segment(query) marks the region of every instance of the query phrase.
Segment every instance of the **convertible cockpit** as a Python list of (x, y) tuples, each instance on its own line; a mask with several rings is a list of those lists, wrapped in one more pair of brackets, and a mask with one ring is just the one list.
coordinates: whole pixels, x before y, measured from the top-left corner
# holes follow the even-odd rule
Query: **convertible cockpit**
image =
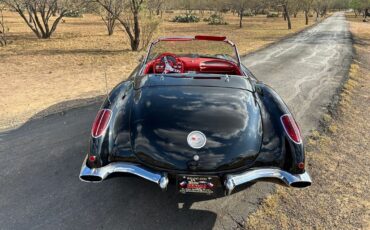
[(240, 59), (234, 44), (226, 39), (226, 37), (202, 36), (197, 36), (193, 37), (169, 38), (163, 38), (153, 42), (149, 49), (148, 54), (145, 61), (146, 65), (143, 74), (160, 74), (183, 73), (221, 74), (236, 75), (244, 75), (240, 68)]

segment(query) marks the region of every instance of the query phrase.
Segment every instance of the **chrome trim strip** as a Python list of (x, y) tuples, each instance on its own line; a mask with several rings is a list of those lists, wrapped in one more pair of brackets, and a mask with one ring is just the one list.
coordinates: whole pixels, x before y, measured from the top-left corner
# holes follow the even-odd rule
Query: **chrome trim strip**
[[(159, 172), (154, 172), (134, 164), (126, 162), (113, 162), (105, 166), (98, 168), (89, 168), (86, 164), (88, 157), (87, 155), (83, 162), (80, 173), (79, 177), (81, 181), (97, 183), (102, 181), (107, 178), (110, 174), (117, 173), (125, 173), (132, 174), (147, 180), (155, 183), (159, 185), (161, 189), (165, 190), (169, 182), (167, 174)], [(84, 177), (94, 177), (100, 180), (92, 180), (84, 179)]]
[(296, 187), (301, 187), (301, 188), (310, 186), (312, 182), (310, 175), (306, 172), (302, 174), (292, 174), (286, 171), (276, 168), (258, 168), (243, 172), (239, 174), (230, 174), (226, 175), (226, 180), (225, 178), (224, 184), (226, 188), (226, 191), (228, 195), (233, 191), (235, 187), (246, 183), (258, 180), (269, 179), (269, 178), (278, 179), (285, 183), (287, 186)]

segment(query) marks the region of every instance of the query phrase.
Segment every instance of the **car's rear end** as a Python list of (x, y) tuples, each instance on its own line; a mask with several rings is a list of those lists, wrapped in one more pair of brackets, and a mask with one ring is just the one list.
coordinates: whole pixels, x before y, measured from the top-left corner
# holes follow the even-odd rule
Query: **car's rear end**
[(218, 74), (180, 74), (158, 75), (154, 74), (135, 77), (130, 81), (121, 84), (110, 94), (110, 98), (106, 101), (93, 126), (90, 150), (81, 170), (80, 178), (85, 181), (101, 181), (112, 175), (123, 174), (133, 174), (158, 184), (164, 190), (171, 181), (181, 193), (203, 193), (210, 194), (223, 189), (228, 195), (237, 186), (258, 180), (273, 180), (297, 187), (309, 186), (311, 182), (309, 175), (303, 169), (299, 169), (299, 164), (304, 162), (303, 144), (292, 139), (291, 135), (299, 135), (294, 120), (282, 117), (290, 114), (285, 105), (269, 91), (260, 88), (256, 91), (247, 77)]

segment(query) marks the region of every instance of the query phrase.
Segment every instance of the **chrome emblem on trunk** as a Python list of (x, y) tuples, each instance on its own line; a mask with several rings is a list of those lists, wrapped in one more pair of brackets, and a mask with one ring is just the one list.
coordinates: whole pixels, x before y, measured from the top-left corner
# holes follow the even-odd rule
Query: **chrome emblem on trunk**
[(198, 131), (193, 131), (188, 135), (187, 139), (187, 143), (188, 141), (189, 146), (195, 149), (199, 149), (205, 146), (206, 142), (206, 137), (202, 132)]

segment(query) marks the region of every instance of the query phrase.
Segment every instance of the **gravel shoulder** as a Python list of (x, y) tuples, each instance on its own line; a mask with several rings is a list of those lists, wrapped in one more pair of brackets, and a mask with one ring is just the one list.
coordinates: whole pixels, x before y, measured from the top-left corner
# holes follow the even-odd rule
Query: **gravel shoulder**
[(369, 138), (370, 128), (370, 68), (370, 24), (350, 20), (350, 28), (355, 40), (356, 57), (351, 66), (349, 78), (343, 87), (337, 109), (323, 116), (323, 132), (314, 132), (308, 140), (307, 148), (308, 168), (312, 176), (313, 184), (310, 188), (303, 190), (294, 190), (278, 186), (277, 192), (264, 200), (258, 211), (249, 216), (246, 227), (248, 229), (370, 229), (370, 196), (368, 191), (370, 174), (370, 142)]

